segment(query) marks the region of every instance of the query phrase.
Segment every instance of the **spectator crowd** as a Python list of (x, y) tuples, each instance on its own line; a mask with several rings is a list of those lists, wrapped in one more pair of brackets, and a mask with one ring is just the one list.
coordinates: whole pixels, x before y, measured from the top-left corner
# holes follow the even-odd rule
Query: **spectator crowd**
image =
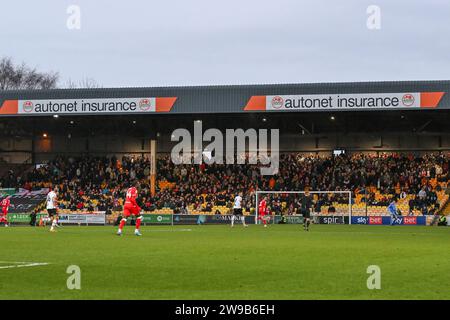
[[(436, 192), (440, 191), (441, 183), (446, 183), (449, 178), (449, 156), (445, 154), (428, 154), (417, 156), (410, 154), (386, 154), (376, 156), (359, 153), (349, 155), (329, 156), (325, 157), (316, 155), (305, 156), (297, 153), (289, 153), (280, 155), (280, 166), (278, 174), (271, 176), (260, 176), (260, 166), (251, 164), (235, 165), (221, 164), (175, 165), (168, 156), (160, 156), (157, 161), (157, 191), (153, 197), (150, 193), (150, 160), (145, 157), (132, 157), (124, 156), (119, 159), (115, 157), (58, 157), (46, 164), (33, 169), (24, 175), (15, 177), (11, 172), (1, 181), (3, 187), (18, 187), (29, 189), (46, 187), (50, 185), (57, 186), (61, 207), (76, 211), (107, 211), (120, 210), (126, 190), (134, 181), (139, 181), (141, 190), (140, 204), (147, 211), (164, 208), (171, 208), (176, 213), (186, 213), (191, 209), (201, 211), (212, 212), (215, 206), (231, 206), (236, 193), (243, 192), (243, 203), (247, 210), (255, 206), (255, 190), (328, 190), (332, 191), (347, 190), (363, 195), (363, 201), (370, 205), (387, 206), (392, 199), (414, 195), (409, 204), (411, 208), (419, 209), (426, 215), (431, 208), (438, 206)], [(335, 194), (331, 197), (319, 197), (315, 208), (335, 202), (349, 203), (345, 196)], [(270, 206), (275, 210), (281, 210), (281, 195), (271, 197)], [(374, 189), (384, 196), (380, 198), (375, 196)]]

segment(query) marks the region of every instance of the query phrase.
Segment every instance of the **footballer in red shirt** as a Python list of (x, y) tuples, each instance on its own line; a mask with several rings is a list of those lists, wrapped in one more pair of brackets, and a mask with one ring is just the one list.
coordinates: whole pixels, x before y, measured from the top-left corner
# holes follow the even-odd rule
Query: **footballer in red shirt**
[(2, 209), (0, 215), (0, 223), (2, 222), (4, 223), (5, 227), (8, 227), (7, 215), (10, 204), (10, 200), (8, 196), (7, 198), (5, 198), (1, 201), (1, 205)]
[(123, 216), (118, 229), (117, 235), (122, 235), (122, 230), (126, 223), (128, 218), (132, 215), (137, 216), (136, 220), (135, 233), (136, 236), (141, 236), (140, 229), (141, 222), (142, 218), (140, 206), (137, 204), (136, 200), (138, 196), (138, 192), (137, 188), (133, 186), (128, 189), (126, 193), (126, 198), (124, 206)]
[(265, 196), (262, 201), (260, 201), (258, 210), (259, 218), (259, 219), (263, 221), (264, 227), (267, 227), (267, 219), (271, 219), (270, 218), (269, 216), (266, 217), (267, 213), (268, 215), (267, 201), (267, 197)]

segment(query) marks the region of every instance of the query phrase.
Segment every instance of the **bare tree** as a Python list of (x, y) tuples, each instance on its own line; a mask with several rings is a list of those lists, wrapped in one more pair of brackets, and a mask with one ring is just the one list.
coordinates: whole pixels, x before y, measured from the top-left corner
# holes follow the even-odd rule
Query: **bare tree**
[(24, 63), (16, 66), (10, 57), (5, 57), (0, 60), (0, 90), (40, 89), (51, 89), (56, 88), (59, 76), (59, 74), (55, 72), (39, 72), (34, 68), (30, 68)]

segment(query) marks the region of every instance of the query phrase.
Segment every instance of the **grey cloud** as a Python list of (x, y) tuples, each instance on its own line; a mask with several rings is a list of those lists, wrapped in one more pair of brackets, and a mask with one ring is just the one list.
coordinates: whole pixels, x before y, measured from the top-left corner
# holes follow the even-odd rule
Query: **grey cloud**
[[(209, 0), (129, 1), (71, 1), (41, 0), (37, 2), (18, 1), (2, 4), (2, 10), (9, 13), (0, 18), (0, 55), (8, 55), (43, 69), (59, 71), (63, 79), (94, 78), (104, 86), (136, 86), (306, 82), (437, 79), (446, 79), (450, 73), (449, 46), (450, 24), (450, 2), (437, 0), (421, 1), (374, 1), (358, 0), (336, 1), (296, 1), (292, 0), (272, 1), (243, 0), (213, 1)], [(79, 4), (82, 11), (82, 30), (70, 31), (65, 28), (66, 9), (69, 4)], [(382, 12), (382, 28), (378, 32), (366, 29), (366, 7), (371, 4), (380, 5)]]

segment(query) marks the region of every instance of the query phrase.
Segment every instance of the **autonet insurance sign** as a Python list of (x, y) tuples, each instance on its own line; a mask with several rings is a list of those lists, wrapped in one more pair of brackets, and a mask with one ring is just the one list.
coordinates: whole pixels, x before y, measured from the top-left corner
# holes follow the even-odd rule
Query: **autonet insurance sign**
[(245, 111), (296, 111), (319, 110), (327, 110), (331, 111), (342, 110), (371, 110), (404, 109), (436, 108), (443, 96), (445, 92), (403, 92), (401, 93), (376, 93), (354, 94), (338, 94), (316, 95), (282, 95), (252, 96), (244, 108)]
[(116, 98), (82, 99), (21, 100), (8, 100), (4, 101), (0, 110), (0, 114), (11, 115), (70, 115), (85, 114), (94, 115), (117, 114), (122, 114), (170, 112), (177, 98), (175, 97), (139, 97), (137, 98)]

